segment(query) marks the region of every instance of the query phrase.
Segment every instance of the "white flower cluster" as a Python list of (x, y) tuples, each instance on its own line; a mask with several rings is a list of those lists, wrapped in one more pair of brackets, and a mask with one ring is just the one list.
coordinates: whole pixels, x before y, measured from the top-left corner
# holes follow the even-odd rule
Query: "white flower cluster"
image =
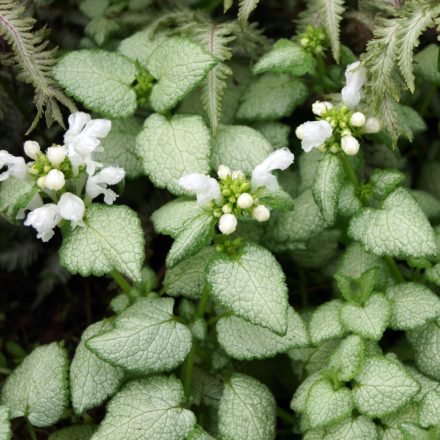
[(268, 207), (258, 203), (258, 196), (264, 192), (276, 192), (279, 188), (278, 182), (272, 172), (276, 170), (285, 170), (293, 163), (294, 155), (287, 149), (279, 149), (270, 154), (267, 158), (254, 169), (250, 181), (242, 171), (233, 171), (228, 167), (222, 164), (218, 169), (218, 180), (209, 176), (197, 173), (189, 174), (182, 177), (178, 180), (179, 185), (187, 191), (196, 195), (198, 205), (204, 208), (212, 209), (214, 216), (219, 218), (218, 227), (223, 234), (229, 235), (236, 231), (238, 219), (241, 215), (247, 215), (260, 222), (267, 222), (270, 217), (270, 211)]
[(380, 131), (381, 125), (379, 120), (374, 117), (366, 117), (361, 111), (354, 111), (361, 101), (362, 95), (362, 89), (367, 80), (366, 70), (358, 61), (347, 66), (345, 74), (346, 84), (341, 91), (342, 106), (335, 106), (329, 102), (316, 101), (312, 106), (313, 113), (321, 119), (306, 122), (297, 127), (296, 135), (301, 141), (302, 148), (306, 152), (310, 152), (314, 147), (324, 151), (328, 147), (331, 152), (336, 153), (341, 149), (346, 155), (356, 155), (359, 150), (359, 140), (352, 134), (375, 133)]
[[(102, 193), (105, 203), (112, 204), (118, 195), (107, 186), (118, 184), (126, 175), (122, 168), (115, 166), (104, 167), (93, 159), (93, 153), (102, 148), (100, 144), (102, 139), (108, 134), (111, 128), (111, 121), (103, 119), (92, 120), (90, 115), (82, 112), (75, 112), (68, 117), (69, 127), (64, 136), (64, 145), (52, 145), (43, 153), (37, 141), (26, 141), (24, 145), (24, 152), (32, 161), (26, 163), (23, 157), (15, 157), (4, 150), (0, 150), (0, 169), (6, 166), (6, 171), (0, 174), (0, 181), (6, 180), (9, 176), (35, 183), (39, 190), (30, 203), (18, 213), (17, 218), (24, 218), (26, 210), (31, 210), (23, 224), (36, 228), (38, 238), (45, 242), (51, 239), (54, 234), (54, 228), (63, 220), (71, 221), (71, 227), (82, 226), (86, 205)], [(51, 203), (44, 204), (43, 198), (51, 198)]]

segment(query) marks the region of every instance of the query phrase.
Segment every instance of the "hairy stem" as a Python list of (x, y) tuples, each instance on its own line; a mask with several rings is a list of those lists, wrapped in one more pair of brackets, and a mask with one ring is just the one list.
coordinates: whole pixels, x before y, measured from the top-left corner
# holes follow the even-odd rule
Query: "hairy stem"
[(355, 187), (358, 187), (359, 183), (358, 179), (354, 170), (350, 159), (346, 154), (342, 154), (340, 157), (341, 162), (345, 172), (348, 178)]
[(384, 258), (393, 277), (396, 282), (400, 284), (404, 282), (405, 280), (396, 262), (393, 257), (389, 256), (385, 256)]
[(296, 423), (295, 417), (291, 414), (285, 410), (278, 406), (277, 405), (276, 412), (278, 418), (279, 418), (288, 424), (293, 425)]
[(129, 282), (117, 271), (113, 271), (112, 270), (111, 275), (116, 282), (122, 289), (122, 290), (130, 296), (131, 288), (131, 286)]
[(32, 425), (29, 421), (30, 420), (26, 419), (26, 427), (31, 439), (32, 440), (38, 440), (37, 436), (34, 429)]

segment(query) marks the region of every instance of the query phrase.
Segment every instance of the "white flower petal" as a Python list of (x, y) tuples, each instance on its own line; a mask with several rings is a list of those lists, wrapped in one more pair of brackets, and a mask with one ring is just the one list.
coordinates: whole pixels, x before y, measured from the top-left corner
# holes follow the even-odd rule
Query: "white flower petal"
[(346, 82), (346, 86), (341, 90), (341, 97), (343, 102), (348, 108), (352, 108), (358, 105), (361, 99), (362, 95), (361, 90), (367, 81), (367, 72), (365, 68), (360, 66), (360, 62), (357, 61), (347, 66), (345, 73)]
[(302, 136), (302, 140), (301, 145), (305, 152), (310, 152), (313, 148), (317, 148), (321, 146), (327, 139), (331, 137), (333, 130), (331, 126), (327, 121), (322, 120), (320, 121), (309, 121), (302, 124), (300, 130)]
[(50, 170), (46, 177), (45, 182), (45, 186), (47, 189), (57, 191), (64, 187), (65, 183), (65, 178), (63, 172), (57, 169), (54, 169)]
[(219, 229), (223, 234), (228, 235), (232, 234), (236, 230), (237, 224), (237, 219), (234, 214), (226, 213), (228, 214), (224, 214), (220, 217), (219, 224)]
[(23, 157), (17, 157), (12, 155), (5, 150), (0, 150), (0, 169), (6, 166), (8, 169), (2, 173), (0, 173), (0, 181), (6, 180), (9, 176), (13, 176), (21, 180), (25, 179), (28, 171), (25, 161)]
[(79, 197), (69, 192), (65, 192), (60, 198), (58, 203), (59, 213), (61, 217), (72, 222), (74, 226), (83, 224), (82, 220), (84, 215), (85, 210), (85, 206), (83, 200)]
[(108, 204), (112, 204), (118, 196), (113, 190), (107, 188), (108, 185), (113, 185), (118, 183), (125, 177), (125, 172), (122, 168), (118, 167), (112, 166), (103, 169), (96, 174), (88, 178), (86, 185), (86, 193), (92, 200), (99, 195), (102, 194), (104, 195), (104, 202)]
[(66, 147), (62, 146), (52, 146), (47, 149), (46, 152), (47, 157), (53, 166), (58, 167), (64, 160), (66, 156), (67, 151)]
[(197, 199), (197, 203), (201, 206), (207, 206), (210, 201), (214, 200), (217, 202), (221, 201), (220, 187), (218, 181), (212, 177), (208, 176), (198, 173), (192, 173), (182, 177), (178, 180), (178, 184), (188, 192), (196, 194)]
[(34, 160), (36, 160), (39, 153), (41, 153), (41, 149), (39, 143), (35, 141), (29, 140), (24, 142), (24, 150), (26, 155), (30, 158)]
[(31, 226), (36, 229), (37, 233), (37, 238), (40, 238), (44, 243), (50, 240), (54, 234), (53, 229), (57, 226), (61, 219), (58, 209), (58, 205), (51, 203), (35, 209), (29, 213), (25, 222), (23, 223), (27, 226)]

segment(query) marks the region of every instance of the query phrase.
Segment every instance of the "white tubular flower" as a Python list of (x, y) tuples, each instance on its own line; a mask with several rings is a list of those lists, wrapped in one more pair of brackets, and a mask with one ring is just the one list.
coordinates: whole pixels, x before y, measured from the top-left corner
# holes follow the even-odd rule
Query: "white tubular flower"
[(301, 144), (302, 148), (305, 152), (310, 152), (313, 148), (317, 148), (321, 146), (326, 140), (332, 136), (333, 130), (331, 126), (327, 121), (322, 120), (320, 121), (309, 121), (302, 124), (296, 129), (296, 133), (298, 138), (302, 140)]
[(114, 166), (110, 166), (103, 169), (94, 175), (89, 177), (86, 184), (86, 194), (92, 199), (103, 193), (104, 197), (104, 202), (111, 205), (115, 201), (118, 196), (113, 190), (107, 188), (108, 185), (114, 185), (120, 182), (125, 176), (125, 172), (122, 168)]
[(40, 238), (44, 243), (50, 240), (54, 234), (53, 229), (57, 226), (61, 219), (58, 209), (58, 205), (52, 203), (51, 204), (47, 204), (35, 209), (29, 213), (24, 223), (27, 226), (31, 226), (36, 229), (37, 233), (37, 238)]
[(219, 229), (223, 234), (228, 235), (232, 234), (236, 230), (237, 224), (237, 220), (235, 216), (235, 215), (228, 213), (229, 214), (224, 214), (220, 217), (219, 224)]
[(357, 61), (347, 66), (345, 73), (346, 82), (346, 86), (341, 90), (341, 97), (343, 102), (348, 108), (352, 108), (358, 105), (361, 99), (362, 95), (361, 90), (367, 81), (367, 72), (365, 68), (360, 66), (360, 62)]
[(355, 127), (360, 127), (364, 126), (366, 122), (366, 118), (364, 114), (360, 112), (356, 112), (354, 113), (353, 113), (350, 119), (350, 124)]
[(39, 153), (41, 153), (41, 149), (39, 143), (35, 141), (29, 140), (24, 142), (24, 151), (26, 155), (30, 158), (34, 160), (36, 160)]
[(47, 189), (57, 191), (64, 187), (65, 183), (65, 179), (64, 174), (60, 171), (56, 169), (52, 169), (47, 175), (45, 181), (45, 186)]
[(72, 222), (72, 226), (83, 225), (83, 218), (85, 210), (85, 206), (83, 200), (79, 197), (69, 192), (65, 192), (60, 198), (58, 202), (58, 207), (60, 216), (64, 219)]
[(376, 133), (380, 131), (381, 129), (381, 123), (379, 119), (375, 117), (368, 117), (366, 121), (365, 125), (363, 128), (363, 132), (369, 134)]
[(254, 201), (252, 196), (248, 193), (243, 193), (238, 197), (237, 202), (237, 206), (242, 209), (247, 209), (251, 207), (253, 205)]
[(348, 155), (352, 156), (357, 154), (359, 150), (359, 144), (358, 140), (354, 137), (350, 135), (346, 135), (341, 138), (341, 147), (344, 152)]
[(270, 216), (270, 210), (264, 205), (257, 205), (252, 212), (253, 217), (259, 222), (265, 222), (269, 220)]
[(294, 155), (286, 148), (282, 149), (279, 149), (271, 153), (263, 162), (256, 166), (252, 173), (251, 183), (253, 188), (256, 189), (260, 187), (266, 187), (267, 190), (272, 191), (277, 191), (279, 187), (276, 177), (271, 173), (275, 170), (285, 170), (294, 162)]
[(224, 165), (220, 165), (217, 172), (218, 177), (222, 180), (224, 180), (229, 176), (231, 175), (231, 169), (228, 167)]
[(97, 149), (100, 144), (100, 139), (106, 137), (111, 128), (111, 121), (104, 119), (91, 120), (91, 115), (81, 112), (77, 112), (70, 115), (68, 119), (69, 127), (64, 136), (64, 142), (68, 150), (67, 154), (75, 170), (81, 165), (86, 165), (88, 175), (94, 174), (96, 168), (99, 164), (92, 159), (92, 153)]
[(330, 102), (324, 101), (325, 102), (317, 101), (316, 102), (312, 104), (312, 111), (315, 115), (319, 116), (323, 114), (325, 111), (330, 110), (333, 106)]
[(217, 180), (209, 176), (198, 173), (192, 173), (182, 177), (178, 180), (178, 184), (187, 191), (196, 195), (197, 199), (197, 204), (202, 207), (207, 206), (214, 199), (218, 204), (221, 200), (220, 186)]
[(53, 166), (58, 167), (64, 160), (66, 156), (66, 148), (63, 146), (51, 146), (53, 147), (49, 147), (46, 151), (46, 154), (48, 159)]
[(0, 181), (4, 181), (11, 176), (15, 177), (21, 180), (25, 179), (27, 175), (27, 167), (25, 161), (23, 157), (17, 157), (12, 155), (5, 150), (0, 150), (0, 169), (6, 166), (8, 169), (2, 173), (0, 173)]

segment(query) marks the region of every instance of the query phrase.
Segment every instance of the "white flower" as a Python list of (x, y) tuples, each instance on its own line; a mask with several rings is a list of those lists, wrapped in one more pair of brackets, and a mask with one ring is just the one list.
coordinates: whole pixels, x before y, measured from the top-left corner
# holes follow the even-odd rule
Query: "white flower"
[(231, 169), (228, 167), (224, 165), (220, 165), (217, 172), (218, 177), (222, 180), (224, 180), (229, 176), (231, 175)]
[(89, 177), (86, 184), (86, 194), (92, 199), (103, 193), (104, 197), (104, 202), (108, 204), (113, 204), (118, 195), (112, 190), (107, 188), (108, 185), (114, 185), (120, 182), (125, 176), (125, 172), (122, 168), (114, 166), (110, 166), (103, 169), (94, 175)]
[(316, 102), (312, 104), (312, 112), (316, 115), (320, 116), (321, 115), (326, 111), (334, 107), (333, 106), (330, 102), (324, 101), (325, 102), (317, 101)]
[(250, 208), (253, 205), (254, 201), (252, 196), (248, 193), (241, 193), (237, 200), (237, 206), (242, 209), (246, 209)]
[(37, 233), (37, 238), (40, 238), (44, 243), (50, 240), (54, 234), (53, 229), (57, 226), (61, 219), (57, 205), (53, 203), (50, 204), (47, 204), (35, 209), (28, 214), (27, 218), (24, 223), (27, 226), (31, 226), (36, 229)]
[(29, 140), (24, 142), (24, 151), (26, 155), (30, 158), (34, 160), (36, 160), (39, 153), (41, 153), (41, 149), (39, 143), (35, 141)]
[(269, 220), (270, 216), (270, 210), (264, 205), (257, 205), (252, 212), (253, 217), (259, 222), (265, 222)]
[(354, 137), (350, 135), (346, 135), (341, 138), (341, 147), (344, 152), (348, 155), (355, 155), (358, 153), (359, 149), (359, 144), (358, 140)]
[(97, 167), (101, 165), (92, 159), (93, 152), (97, 149), (100, 144), (100, 139), (104, 138), (109, 132), (111, 128), (111, 121), (104, 119), (91, 120), (91, 115), (81, 112), (77, 112), (70, 115), (68, 119), (69, 127), (64, 136), (64, 142), (68, 150), (67, 154), (75, 171), (81, 165), (86, 165), (88, 174), (93, 175)]
[(236, 217), (232, 214), (228, 213), (229, 214), (224, 214), (220, 217), (219, 224), (219, 229), (223, 234), (228, 235), (232, 234), (236, 229), (237, 225), (237, 221)]
[(270, 191), (276, 191), (279, 187), (276, 177), (272, 175), (272, 171), (277, 170), (285, 170), (294, 162), (294, 155), (286, 148), (282, 149), (279, 149), (271, 153), (263, 162), (256, 166), (252, 173), (252, 177), (251, 182), (254, 189), (261, 187), (266, 187)]
[(83, 218), (85, 210), (85, 206), (83, 200), (74, 194), (67, 192), (60, 197), (58, 203), (58, 207), (60, 216), (64, 219), (71, 221), (73, 226), (79, 225), (83, 225)]
[(52, 165), (56, 167), (58, 167), (64, 160), (66, 156), (66, 148), (63, 146), (52, 146), (47, 149), (46, 152), (47, 157)]
[(207, 206), (214, 199), (218, 204), (221, 200), (220, 186), (217, 180), (209, 176), (204, 175), (199, 173), (192, 173), (182, 177), (178, 180), (178, 184), (188, 192), (196, 194), (197, 200), (197, 204), (202, 207)]
[[(321, 120), (319, 121), (309, 121), (302, 124), (298, 127), (296, 131), (298, 138), (302, 140), (301, 145), (305, 152), (310, 152), (313, 148), (317, 148), (321, 146), (326, 140), (332, 136), (333, 129), (327, 121)], [(300, 136), (298, 136), (299, 132)]]
[(352, 108), (359, 104), (362, 96), (361, 90), (367, 81), (367, 72), (365, 68), (360, 66), (360, 62), (357, 61), (347, 66), (345, 73), (346, 82), (346, 86), (341, 90), (341, 97), (343, 102), (348, 108)]
[(26, 178), (27, 174), (27, 167), (25, 161), (23, 157), (16, 157), (12, 155), (5, 150), (0, 150), (0, 169), (6, 166), (8, 169), (2, 173), (0, 173), (0, 181), (4, 181), (10, 176), (12, 176), (22, 180)]
[(357, 127), (362, 127), (366, 122), (366, 118), (364, 114), (360, 112), (356, 112), (354, 113), (353, 113), (350, 119), (350, 122), (352, 126)]
[(368, 117), (366, 121), (365, 125), (363, 128), (363, 132), (368, 134), (369, 132), (370, 134), (379, 132), (381, 128), (381, 123), (379, 119), (375, 117)]
[(64, 187), (65, 183), (65, 178), (63, 172), (60, 171), (56, 169), (52, 169), (47, 175), (45, 181), (45, 186), (47, 189), (57, 191)]

